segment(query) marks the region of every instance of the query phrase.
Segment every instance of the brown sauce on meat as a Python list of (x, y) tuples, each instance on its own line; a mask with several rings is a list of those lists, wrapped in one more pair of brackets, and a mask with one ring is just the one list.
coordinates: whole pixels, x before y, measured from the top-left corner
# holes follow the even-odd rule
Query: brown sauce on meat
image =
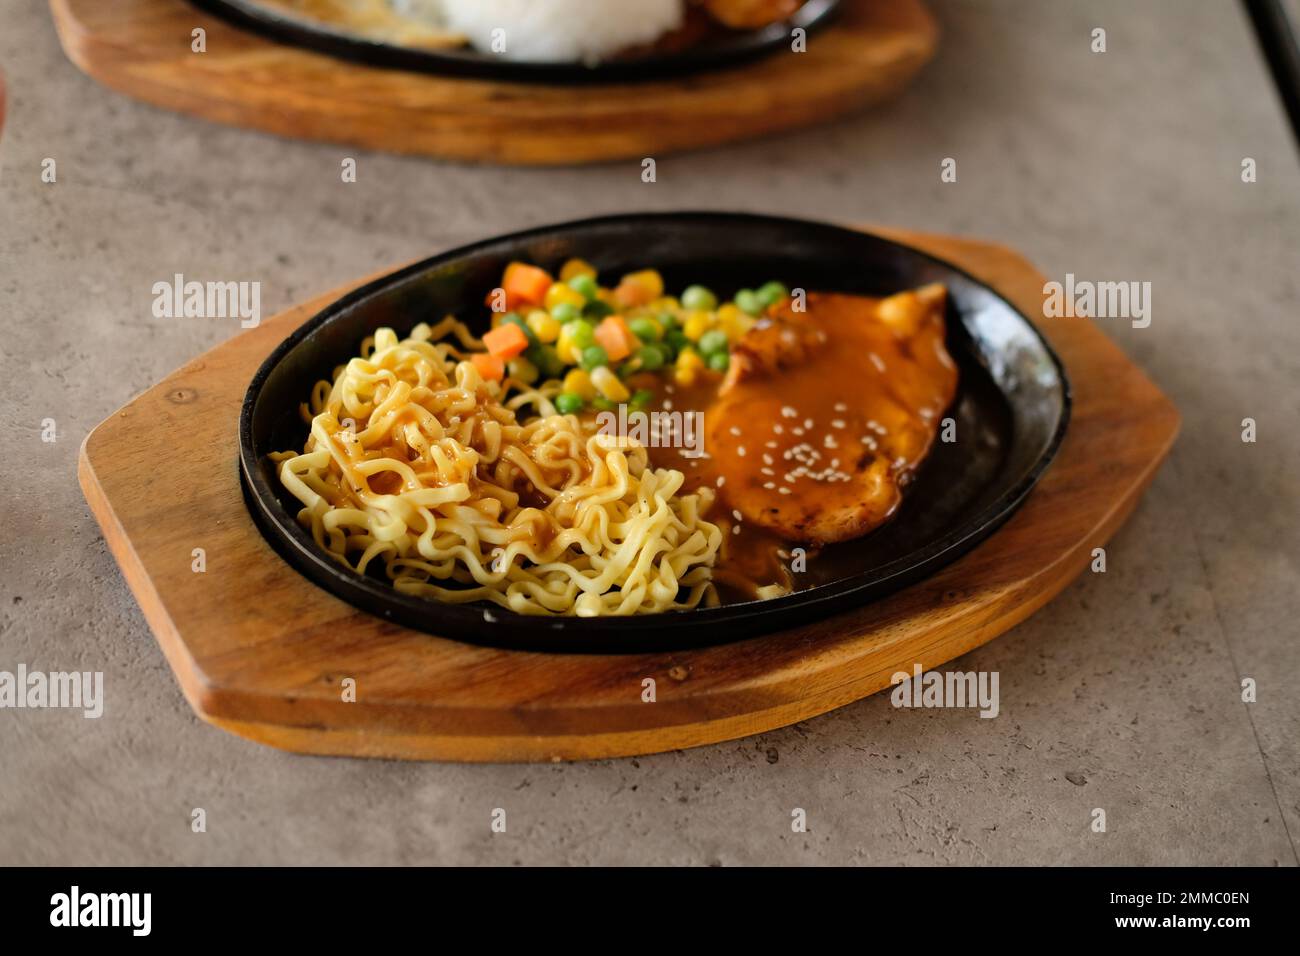
[(725, 543), (713, 577), (725, 599), (752, 599), (758, 586), (777, 584), (795, 586), (787, 564), (792, 547), (812, 548), (864, 535), (889, 519), (901, 502), (902, 490), (932, 445), (943, 413), (956, 393), (957, 369), (944, 347), (943, 292), (934, 287), (882, 299), (827, 293), (809, 293), (806, 312), (794, 312), (789, 301), (775, 307), (733, 348), (733, 367), (726, 376), (706, 372), (690, 387), (672, 386), (660, 378), (655, 386), (654, 410), (704, 412), (704, 458), (695, 458), (681, 447), (650, 448), (651, 464), (684, 471), (687, 492), (706, 485), (715, 488), (717, 501), (707, 516), (724, 527)]

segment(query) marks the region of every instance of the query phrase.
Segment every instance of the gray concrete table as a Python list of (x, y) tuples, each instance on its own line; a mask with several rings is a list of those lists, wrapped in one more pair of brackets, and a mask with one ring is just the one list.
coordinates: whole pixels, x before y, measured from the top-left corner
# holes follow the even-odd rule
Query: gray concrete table
[[(1227, 0), (1065, 3), (934, 1), (945, 34), (940, 57), (897, 103), (832, 126), (743, 146), (661, 159), (656, 184), (642, 184), (637, 163), (554, 170), (475, 168), (277, 139), (169, 114), (101, 89), (64, 60), (41, 0), (14, 0), (0, 15), (0, 57), (13, 102), (0, 156), (0, 327), (5, 393), (0, 463), (4, 512), (0, 572), (0, 669), (104, 671), (106, 712), (96, 721), (66, 710), (0, 710), (0, 863), (1162, 863), (1295, 865), (1300, 821), (1300, 654), (1300, 497), (1298, 493), (1300, 172), (1295, 149), (1243, 13)], [(969, 710), (896, 710), (883, 694), (774, 734), (685, 752), (580, 765), (466, 766), (297, 757), (215, 731), (193, 717), (89, 513), (74, 476), (78, 445), (92, 425), (179, 365), (239, 330), (233, 320), (153, 318), (151, 284), (173, 276), (261, 281), (265, 315), (372, 270), (506, 230), (602, 212), (698, 207), (767, 211), (984, 236), (1019, 248), (1049, 275), (1152, 282), (1153, 323), (1144, 330), (1114, 320), (1105, 329), (1180, 405), (1185, 431), (1143, 504), (1110, 546), (1106, 574), (1086, 574), (1031, 620), (952, 666), (1001, 673), (1001, 716), (985, 721)], [(488, 819), (494, 807), (508, 810), (508, 833), (493, 836)], [(358, 182), (341, 184), (340, 159), (357, 157)], [(958, 159), (958, 182), (940, 183), (942, 158)], [(808, 811), (808, 833), (791, 833), (792, 807)], [(1107, 29), (1107, 53), (1089, 51), (1092, 28)], [(1242, 443), (1241, 421), (1256, 419), (1258, 442)], [(1242, 703), (1242, 678), (1257, 681), (1258, 701)], [(1257, 161), (1258, 182), (1242, 183), (1244, 157)], [(191, 832), (192, 809), (206, 810), (207, 832)], [(1092, 832), (1093, 808), (1107, 811), (1107, 832)], [(57, 183), (41, 182), (46, 157), (57, 161)], [(56, 442), (41, 441), (44, 420), (55, 419)]]

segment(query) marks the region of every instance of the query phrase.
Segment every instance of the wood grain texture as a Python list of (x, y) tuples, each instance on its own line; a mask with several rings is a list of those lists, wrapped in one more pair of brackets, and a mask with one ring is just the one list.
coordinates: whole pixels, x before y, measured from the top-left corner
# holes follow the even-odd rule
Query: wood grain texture
[[(741, 643), (680, 653), (616, 656), (538, 654), (474, 647), (408, 630), (354, 609), (303, 578), (268, 547), (245, 510), (237, 476), (237, 414), (253, 372), (284, 336), (345, 290), (340, 289), (303, 304), (233, 338), (177, 371), (97, 427), (83, 444), (78, 471), (84, 492), (190, 703), (201, 717), (234, 733), (281, 748), (314, 753), (453, 760), (506, 761), (601, 758), (694, 746), (762, 732), (830, 710), (885, 688), (896, 671), (937, 667), (1004, 632), (1058, 594), (1125, 519), (1175, 439), (1179, 417), (1171, 404), (1100, 330), (1085, 318), (1037, 320), (1065, 363), (1075, 390), (1072, 424), (1056, 461), (1020, 510), (1002, 529), (960, 560), (917, 585), (856, 611)], [(882, 230), (884, 234), (950, 260), (994, 286), (1028, 315), (1041, 315), (1043, 277), (1019, 255), (1004, 247), (967, 240)], [(641, 703), (642, 679), (657, 681), (657, 703)], [(343, 677), (357, 680), (357, 702), (340, 700)], [(191, 571), (192, 548), (206, 549), (207, 572)]]
[[(835, 23), (811, 34), (805, 54), (781, 52), (742, 66), (662, 81), (569, 87), (448, 78), (365, 66), (275, 42), (234, 27), (179, 0), (49, 0), (60, 38), (68, 57), (91, 77), (114, 89), (165, 108), (288, 136), (465, 160), (548, 165), (658, 156), (815, 124), (898, 94), (935, 52), (938, 26), (919, 0), (847, 0)], [(201, 26), (207, 31), (207, 53), (191, 53), (191, 30)]]

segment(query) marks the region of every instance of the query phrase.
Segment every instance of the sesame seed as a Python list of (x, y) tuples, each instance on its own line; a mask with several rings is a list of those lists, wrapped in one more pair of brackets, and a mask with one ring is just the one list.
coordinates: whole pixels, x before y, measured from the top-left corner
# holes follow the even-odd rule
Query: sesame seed
[(780, 494), (787, 495), (791, 494), (791, 490), (787, 487), (783, 486), (777, 489)]
[(845, 421), (841, 419), (836, 419), (831, 422), (831, 427), (838, 429), (844, 429), (846, 425)]
[(837, 412), (844, 412), (848, 410), (848, 405), (842, 402), (836, 402), (833, 409)]
[(716, 486), (720, 489), (724, 485), (726, 480), (725, 475), (719, 475), (716, 481)]
[(768, 482), (764, 483), (763, 488), (768, 489), (774, 489), (776, 486), (774, 482)]
[(777, 434), (782, 434), (783, 430), (782, 426), (778, 423), (773, 425), (773, 432)]
[(790, 406), (783, 406), (781, 410), (782, 416), (786, 418), (795, 418), (798, 414), (794, 408)]
[(762, 459), (765, 464), (769, 465), (773, 464), (773, 460), (771, 456), (766, 453), (762, 453)]
[(732, 426), (729, 430), (732, 435), (736, 436), (740, 436), (742, 433), (740, 429), (736, 426)]
[(745, 456), (746, 452), (744, 446), (737, 446), (737, 454), (742, 457)]
[(737, 509), (733, 509), (732, 514), (734, 518), (738, 522), (743, 520), (743, 514)]

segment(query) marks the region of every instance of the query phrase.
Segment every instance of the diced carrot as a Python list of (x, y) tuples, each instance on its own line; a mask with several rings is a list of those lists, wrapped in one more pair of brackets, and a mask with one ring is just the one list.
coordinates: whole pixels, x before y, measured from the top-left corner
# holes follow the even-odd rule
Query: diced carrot
[(512, 321), (503, 323), (496, 328), (483, 335), (482, 340), (490, 354), (506, 361), (524, 352), (529, 346), (529, 341), (526, 334), (519, 325)]
[(595, 340), (605, 349), (610, 362), (617, 362), (628, 356), (638, 346), (638, 341), (627, 325), (622, 316), (615, 314), (606, 317), (594, 330)]
[(614, 297), (619, 306), (623, 308), (630, 308), (647, 304), (655, 298), (652, 291), (645, 282), (639, 280), (634, 276), (625, 276), (614, 291)]
[(500, 357), (487, 353), (474, 353), (469, 357), (482, 378), (488, 381), (502, 381), (505, 374), (505, 363)]
[(552, 277), (543, 269), (520, 262), (511, 262), (506, 267), (503, 278), (502, 287), (506, 293), (508, 308), (512, 309), (521, 304), (536, 305), (542, 304), (547, 290), (553, 283)]

